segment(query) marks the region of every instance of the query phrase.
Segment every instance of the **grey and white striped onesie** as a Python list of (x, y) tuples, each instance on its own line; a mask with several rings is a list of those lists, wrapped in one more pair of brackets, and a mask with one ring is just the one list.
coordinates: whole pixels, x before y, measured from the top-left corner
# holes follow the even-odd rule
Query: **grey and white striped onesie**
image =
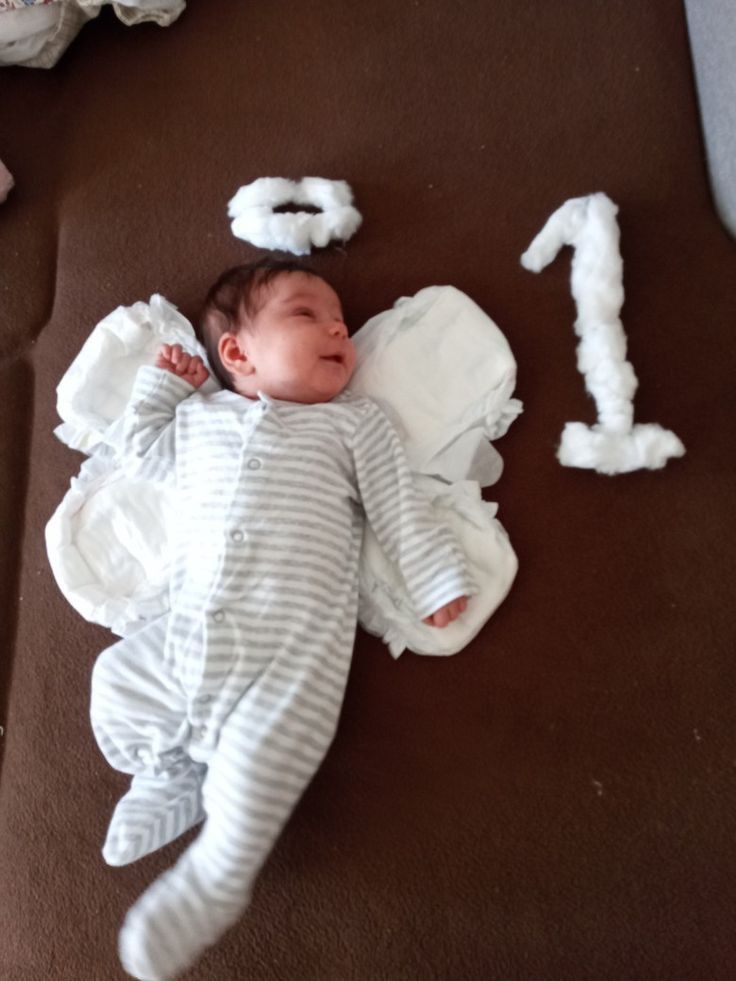
[(261, 398), (257, 402), (227, 391), (205, 396), (177, 376), (151, 366), (140, 369), (121, 427), (121, 448), (127, 467), (142, 477), (174, 483), (180, 493), (169, 613), (101, 653), (93, 672), (91, 718), (97, 741), (112, 766), (133, 776), (131, 788), (115, 809), (103, 852), (110, 864), (125, 864), (157, 849), (206, 817), (201, 833), (173, 867), (156, 881), (129, 911), (119, 938), (124, 968), (138, 978), (169, 978), (188, 966), (235, 921), (247, 906), (254, 878), (334, 737), (350, 663), (357, 616), (359, 555), (366, 516), (390, 559), (399, 564), (420, 619), (459, 596), (477, 591), (452, 534), (435, 520), (426, 501), (415, 492), (399, 439), (381, 411), (372, 401), (343, 392), (330, 402), (308, 405)]

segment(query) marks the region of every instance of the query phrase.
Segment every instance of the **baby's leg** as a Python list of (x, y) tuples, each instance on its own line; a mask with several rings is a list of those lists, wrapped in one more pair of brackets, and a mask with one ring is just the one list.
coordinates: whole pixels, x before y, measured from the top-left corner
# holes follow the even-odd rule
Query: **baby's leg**
[(248, 905), (254, 881), (275, 840), (320, 763), (332, 739), (342, 696), (342, 683), (298, 682), (275, 698), (269, 694), (266, 685), (258, 682), (240, 702), (225, 723), (203, 787), (207, 819), (200, 835), (175, 866), (157, 880), (129, 911), (120, 936), (120, 953), (124, 968), (138, 979), (168, 979), (190, 965), (238, 919)]
[(127, 864), (163, 846), (203, 819), (201, 787), (206, 767), (192, 761), (182, 748), (189, 730), (184, 693), (163, 661), (167, 617), (162, 617), (103, 652), (96, 662), (92, 677), (91, 721), (98, 744), (112, 766), (133, 776), (131, 788), (118, 804), (112, 818), (103, 850), (104, 859), (111, 865)]

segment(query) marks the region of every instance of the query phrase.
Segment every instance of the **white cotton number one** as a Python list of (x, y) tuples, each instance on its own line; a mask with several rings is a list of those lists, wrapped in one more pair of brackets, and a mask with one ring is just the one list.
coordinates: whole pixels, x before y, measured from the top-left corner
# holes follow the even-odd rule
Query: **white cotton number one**
[(580, 339), (577, 351), (577, 365), (596, 404), (599, 421), (592, 427), (580, 422), (567, 422), (563, 431), (557, 457), (562, 465), (592, 469), (604, 474), (616, 474), (644, 468), (662, 468), (669, 458), (683, 455), (686, 449), (676, 435), (656, 424), (633, 424), (633, 398), (638, 382), (631, 363), (626, 360), (626, 336), (619, 316), (623, 300), (623, 266), (619, 248), (619, 228), (616, 219), (617, 207), (604, 193), (569, 200), (553, 213), (521, 258), (522, 266), (537, 273), (551, 262), (565, 244), (574, 248), (571, 275), (571, 290), (577, 306), (576, 332)]

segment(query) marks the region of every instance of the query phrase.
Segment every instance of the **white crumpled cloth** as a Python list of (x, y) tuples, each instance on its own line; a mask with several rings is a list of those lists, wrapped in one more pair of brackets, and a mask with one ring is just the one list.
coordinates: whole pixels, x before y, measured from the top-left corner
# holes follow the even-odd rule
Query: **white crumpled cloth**
[(1, 160), (0, 163), (0, 204), (6, 199), (8, 194), (14, 185), (14, 180), (11, 174)]
[[(420, 486), (460, 539), (480, 590), (458, 621), (441, 630), (416, 622), (398, 570), (391, 565), (368, 528), (360, 566), (360, 623), (370, 632), (382, 637), (395, 658), (407, 647), (421, 654), (454, 654), (468, 644), (507, 595), (517, 570), (517, 560), (505, 531), (495, 517), (496, 505), (482, 501), (480, 489), (499, 477), (501, 459), (486, 440), (503, 434), (522, 407), (511, 395), (515, 384), (515, 361), (499, 328), (464, 294), (450, 287), (429, 287), (369, 322), (355, 335), (359, 365), (350, 388), (377, 400), (397, 427)], [(86, 620), (105, 625), (122, 637), (169, 609), (169, 519), (176, 511), (175, 490), (125, 476), (114, 453), (114, 433), (139, 365), (151, 363), (161, 343), (179, 343), (205, 357), (190, 323), (164, 298), (155, 294), (149, 302), (118, 308), (97, 325), (57, 387), (57, 409), (63, 421), (55, 434), (70, 447), (90, 454), (46, 528), (47, 552), (57, 583), (68, 601)], [(205, 385), (216, 391), (217, 384), (212, 375)], [(449, 383), (458, 372), (463, 385)]]
[(111, 2), (117, 16), (126, 26), (151, 21), (166, 27), (179, 17), (186, 5), (185, 0), (93, 0), (0, 0), (0, 65), (21, 65), (25, 67), (49, 68), (54, 66), (85, 23), (98, 15), (102, 7)]

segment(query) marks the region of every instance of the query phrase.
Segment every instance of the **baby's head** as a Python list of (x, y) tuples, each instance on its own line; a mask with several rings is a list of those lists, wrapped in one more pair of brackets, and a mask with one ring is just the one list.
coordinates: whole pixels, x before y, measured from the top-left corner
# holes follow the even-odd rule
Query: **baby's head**
[(341, 392), (348, 383), (355, 367), (355, 349), (343, 320), (341, 304), (337, 294), (325, 280), (297, 262), (266, 260), (236, 267), (222, 274), (207, 295), (201, 322), (201, 334), (211, 368), (222, 386), (254, 400), (260, 391), (275, 399), (306, 403), (327, 402)]

